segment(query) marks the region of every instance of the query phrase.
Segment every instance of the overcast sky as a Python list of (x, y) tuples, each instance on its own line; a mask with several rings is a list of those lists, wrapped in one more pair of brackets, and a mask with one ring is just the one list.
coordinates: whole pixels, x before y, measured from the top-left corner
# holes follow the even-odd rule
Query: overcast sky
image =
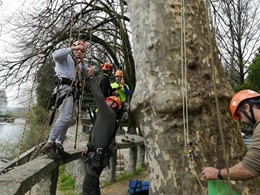
[[(16, 17), (19, 12), (19, 10), (23, 9), (24, 5), (29, 1), (27, 0), (0, 0), (0, 54), (1, 58), (4, 58), (4, 56), (7, 56), (7, 52), (4, 50), (9, 46), (8, 42), (12, 42), (12, 38), (9, 33), (10, 25), (8, 21), (13, 18)], [(21, 107), (22, 105), (18, 102), (21, 102), (24, 98), (20, 97), (22, 96), (24, 97), (24, 93), (23, 95), (18, 95), (18, 91), (17, 87), (7, 88), (6, 90), (4, 85), (0, 85), (0, 89), (5, 89), (8, 99), (8, 106), (18, 106), (18, 103)]]

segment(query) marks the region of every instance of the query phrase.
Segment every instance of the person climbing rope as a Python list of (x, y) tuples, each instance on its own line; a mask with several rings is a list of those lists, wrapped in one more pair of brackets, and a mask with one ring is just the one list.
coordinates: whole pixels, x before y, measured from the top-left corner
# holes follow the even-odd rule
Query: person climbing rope
[(205, 167), (202, 174), (206, 180), (227, 179), (228, 174), (231, 180), (238, 180), (238, 181), (251, 179), (257, 177), (260, 173), (260, 152), (259, 154), (260, 146), (260, 94), (252, 90), (242, 90), (234, 95), (230, 103), (230, 109), (233, 119), (241, 119), (242, 122), (253, 125), (253, 131), (252, 144), (242, 161), (230, 168), (227, 174), (227, 169), (219, 169), (212, 167)]
[(74, 110), (74, 103), (77, 98), (79, 98), (80, 89), (80, 84), (81, 76), (87, 77), (87, 65), (84, 61), (84, 57), (86, 52), (86, 44), (82, 41), (74, 41), (69, 48), (64, 48), (54, 51), (53, 56), (55, 63), (55, 70), (56, 74), (55, 76), (56, 86), (53, 91), (53, 95), (54, 99), (53, 103), (54, 115), (56, 109), (61, 108), (60, 113), (58, 118), (56, 122), (49, 135), (48, 141), (42, 148), (41, 152), (45, 154), (50, 158), (56, 160), (67, 157), (68, 153), (64, 151), (62, 144), (64, 140), (69, 126), (71, 121)]
[(88, 75), (89, 80), (91, 88), (91, 92), (93, 96), (97, 106), (99, 113), (94, 125), (93, 129), (90, 134), (89, 141), (82, 153), (82, 157), (86, 159), (85, 162), (85, 175), (83, 185), (83, 195), (100, 195), (99, 178), (101, 173), (106, 166), (108, 166), (111, 153), (110, 149), (115, 140), (115, 138), (117, 127), (117, 120), (119, 120), (117, 113), (121, 107), (121, 103), (118, 97), (114, 96), (110, 96), (105, 99), (104, 98), (97, 78), (94, 78), (94, 72), (93, 68), (89, 68)]
[(112, 89), (112, 88), (110, 84), (110, 78), (112, 74), (113, 68), (111, 64), (109, 63), (103, 63), (105, 64), (101, 64), (101, 68), (103, 72), (103, 74), (101, 78), (100, 79), (99, 85), (101, 89), (102, 93), (104, 97), (105, 98), (106, 98), (113, 95), (112, 93), (117, 89)]

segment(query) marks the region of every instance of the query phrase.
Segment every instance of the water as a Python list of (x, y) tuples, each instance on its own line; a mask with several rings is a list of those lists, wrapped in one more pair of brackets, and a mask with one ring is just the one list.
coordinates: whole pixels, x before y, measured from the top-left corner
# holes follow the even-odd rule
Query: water
[[(0, 159), (3, 158), (3, 159), (6, 158), (5, 154), (3, 151), (2, 145), (8, 144), (9, 145), (15, 145), (18, 143), (19, 143), (22, 132), (24, 127), (25, 121), (22, 119), (15, 119), (14, 123), (10, 123), (0, 122)], [(2, 168), (5, 163), (0, 160), (0, 169)]]

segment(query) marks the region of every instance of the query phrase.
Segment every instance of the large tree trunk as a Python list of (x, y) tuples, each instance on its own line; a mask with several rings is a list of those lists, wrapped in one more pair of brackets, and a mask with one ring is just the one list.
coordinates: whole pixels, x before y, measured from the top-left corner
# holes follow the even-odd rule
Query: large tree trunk
[[(202, 179), (201, 172), (204, 166), (226, 167), (224, 159), (223, 150), (217, 117), (215, 94), (217, 94), (221, 119), (227, 151), (227, 158), (230, 166), (235, 164), (245, 155), (245, 147), (239, 131), (232, 119), (229, 112), (229, 104), (233, 91), (228, 82), (220, 62), (217, 57), (216, 48), (214, 52), (214, 67), (216, 78), (216, 90), (214, 90), (214, 83), (212, 79), (212, 67), (209, 41), (207, 30), (207, 15), (204, 0), (185, 0), (186, 16), (186, 45), (187, 61), (188, 127), (188, 131), (184, 131), (183, 108), (183, 98), (181, 84), (183, 80), (182, 76), (181, 29), (182, 24), (181, 13), (181, 5), (179, 1), (175, 0), (160, 1), (156, 0), (130, 0), (128, 4), (130, 11), (132, 34), (133, 32), (134, 55), (136, 66), (136, 77), (137, 81), (131, 104), (131, 108), (136, 114), (144, 134), (150, 175), (150, 194), (163, 194), (167, 195), (178, 194), (206, 194), (207, 182)], [(194, 162), (190, 163), (186, 157), (185, 145), (187, 144), (184, 137), (187, 133), (192, 143), (191, 147), (194, 157)], [(245, 182), (233, 186), (239, 192), (246, 191)]]

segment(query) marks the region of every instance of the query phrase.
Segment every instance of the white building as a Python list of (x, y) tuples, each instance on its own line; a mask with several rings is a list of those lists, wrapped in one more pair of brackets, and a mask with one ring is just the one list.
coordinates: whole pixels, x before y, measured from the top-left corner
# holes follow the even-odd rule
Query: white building
[(4, 90), (0, 90), (0, 116), (5, 116), (7, 112), (7, 98), (6, 94)]

